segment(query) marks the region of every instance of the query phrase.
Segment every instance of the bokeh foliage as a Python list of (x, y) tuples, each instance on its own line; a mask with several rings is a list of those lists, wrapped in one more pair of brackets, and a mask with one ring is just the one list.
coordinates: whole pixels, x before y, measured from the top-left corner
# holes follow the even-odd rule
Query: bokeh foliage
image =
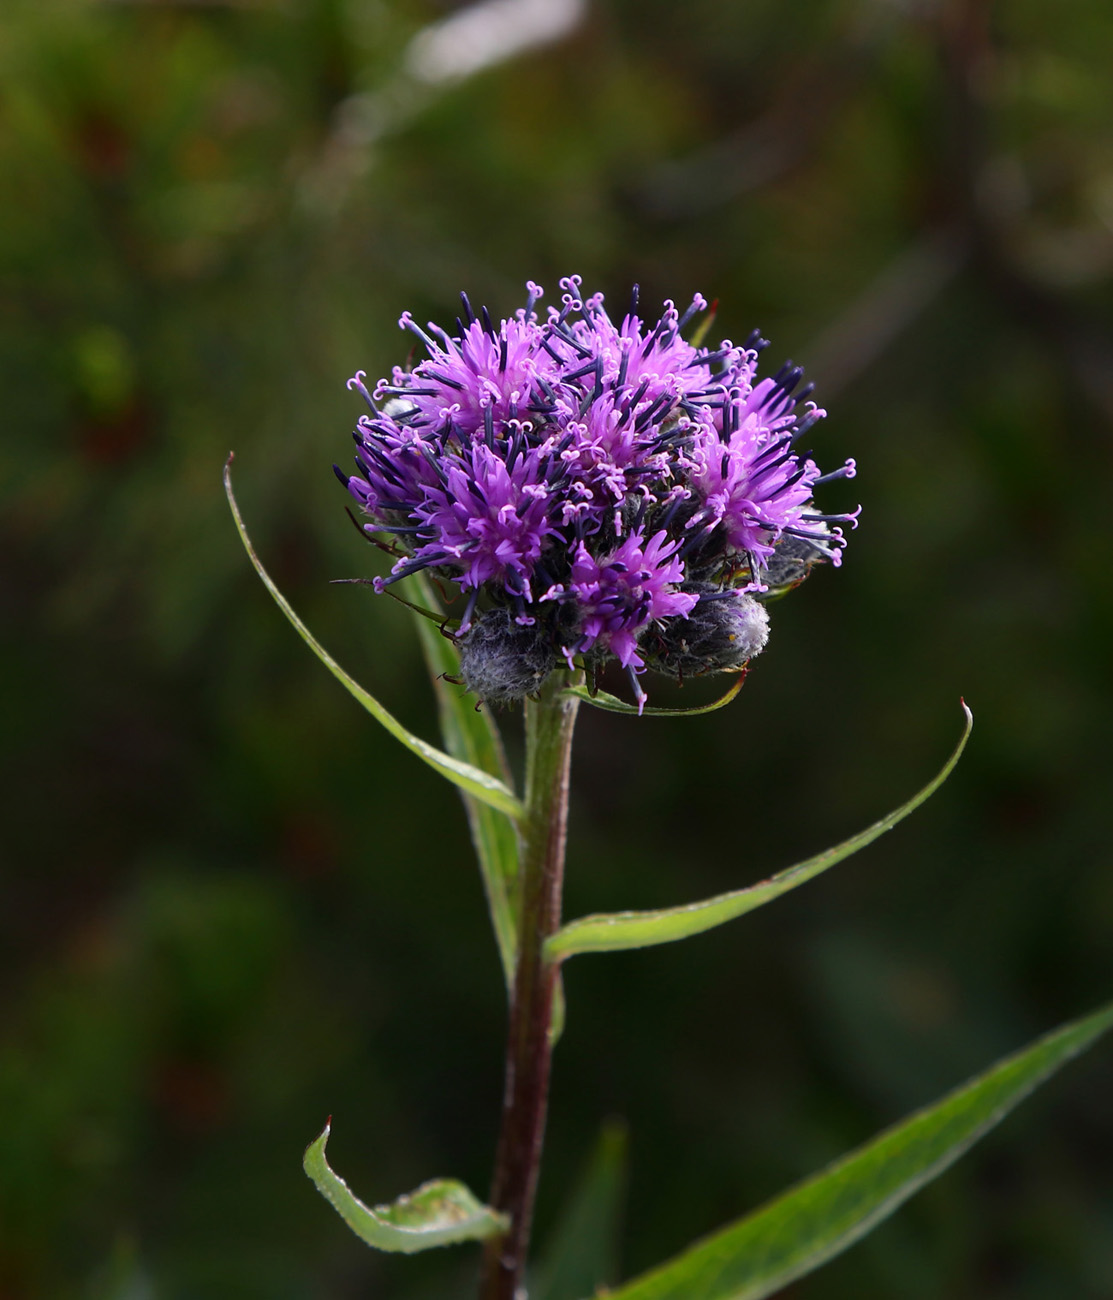
[[(758, 323), (781, 355), (806, 362), (830, 410), (821, 461), (858, 457), (860, 477), (829, 495), (867, 508), (841, 573), (825, 572), (775, 608), (771, 647), (730, 709), (688, 721), (585, 716), (576, 761), (567, 913), (668, 905), (744, 885), (859, 828), (916, 790), (944, 757), (963, 693), (979, 713), (976, 738), (953, 782), (913, 821), (808, 890), (704, 940), (570, 966), (540, 1213), (544, 1231), (608, 1116), (628, 1120), (632, 1158), (622, 1272), (646, 1267), (1048, 1027), (1108, 996), (1111, 972), (1109, 499), (1113, 392), (1113, 14), (1102, 0), (1055, 7), (962, 0), (807, 0), (797, 5), (598, 0), (569, 38), (454, 83), (420, 85), (404, 71), (412, 37), (450, 11), (428, 0), (262, 0), (234, 5), (7, 0), (0, 26), (0, 344), (6, 410), (0, 452), (5, 839), (0, 1080), (0, 1293), (6, 1297), (448, 1297), (471, 1285), (466, 1252), (384, 1260), (349, 1238), (300, 1173), (300, 1149), (334, 1113), (336, 1159), (368, 1198), (385, 1200), (439, 1172), (485, 1188), (497, 1117), (504, 1010), (500, 974), (458, 800), (365, 718), (281, 621), (247, 566), (223, 504), (219, 467), (235, 448), (239, 498), (267, 565), (322, 641), (410, 726), (435, 736), (434, 705), (407, 612), (330, 578), (374, 572), (329, 471), (358, 409), (342, 382), (358, 366), (382, 374), (409, 349), (397, 315), (449, 317), (461, 286), (500, 313), (572, 269), (620, 303), (636, 279), (648, 300), (719, 297), (718, 331), (739, 339)], [(1113, 1289), (1111, 1066), (1096, 1056), (861, 1247), (792, 1291), (806, 1300), (1106, 1297)]]

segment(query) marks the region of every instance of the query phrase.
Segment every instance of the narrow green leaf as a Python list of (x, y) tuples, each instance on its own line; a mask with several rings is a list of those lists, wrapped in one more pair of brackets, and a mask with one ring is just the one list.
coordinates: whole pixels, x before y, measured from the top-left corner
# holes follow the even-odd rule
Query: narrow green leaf
[(585, 686), (579, 685), (566, 687), (565, 693), (570, 694), (601, 710), (639, 716), (695, 716), (712, 712), (724, 707), (734, 699), (741, 689), (747, 674), (743, 669), (725, 694), (709, 704), (687, 708), (667, 708), (647, 706), (642, 709), (640, 715), (637, 707), (601, 690), (596, 690), (594, 694)]
[(546, 1245), (535, 1279), (529, 1290), (530, 1300), (578, 1300), (612, 1281), (617, 1268), (619, 1236), (627, 1173), (628, 1139), (626, 1125), (620, 1121), (611, 1121), (604, 1125), (586, 1168)]
[(955, 751), (937, 776), (909, 801), (856, 836), (753, 886), (719, 895), (700, 902), (667, 909), (589, 915), (566, 924), (546, 941), (545, 954), (551, 960), (563, 960), (577, 953), (625, 950), (670, 942), (701, 933), (743, 915), (805, 883), (877, 839), (922, 804), (939, 788), (958, 762), (971, 731), (973, 716), (963, 701), (966, 724)]
[[(425, 659), (434, 684), (443, 739), (449, 754), (478, 768), (510, 787), (512, 783), (496, 724), (487, 706), (477, 709), (475, 698), (443, 678), (443, 674), (456, 675), (459, 669), (458, 653), (450, 640), (424, 618), (417, 619), (417, 628)], [(508, 990), (512, 989), (517, 961), (519, 840), (515, 824), (500, 811), (464, 792), (463, 796)], [(427, 579), (421, 574), (409, 578), (425, 607), (435, 606), (435, 596)]]
[[(447, 618), (444, 614), (405, 599), (392, 587), (385, 588), (385, 594), (423, 618), (437, 624), (440, 629), (455, 630), (459, 625), (459, 620)], [(426, 593), (430, 603), (434, 603), (432, 597), (432, 589), (423, 572), (418, 572), (409, 579), (419, 590)]]
[(611, 1300), (761, 1300), (815, 1269), (858, 1240), (957, 1159), (1041, 1083), (1113, 1026), (1113, 1003), (1090, 1016), (1065, 1025), (925, 1109), (918, 1112), (827, 1169), (742, 1220), (702, 1240), (670, 1262), (611, 1292)]
[(501, 780), (478, 768), (444, 753), (408, 731), (372, 696), (348, 675), (314, 638), (278, 589), (257, 556), (244, 525), (232, 488), (230, 471), (232, 456), (224, 468), (224, 484), (230, 507), (244, 547), (256, 571), (278, 606), (316, 656), (377, 721), (400, 742), (447, 779), (476, 798), (510, 816), (520, 817), (523, 811), (521, 803)]
[(329, 1201), (352, 1230), (366, 1243), (380, 1250), (391, 1252), (414, 1253), (434, 1247), (484, 1239), (504, 1231), (507, 1225), (506, 1218), (479, 1202), (466, 1186), (456, 1180), (434, 1180), (386, 1205), (368, 1207), (352, 1194), (345, 1181), (336, 1175), (327, 1163), (325, 1152), (331, 1126), (331, 1122), (305, 1152), (303, 1167), (322, 1195)]

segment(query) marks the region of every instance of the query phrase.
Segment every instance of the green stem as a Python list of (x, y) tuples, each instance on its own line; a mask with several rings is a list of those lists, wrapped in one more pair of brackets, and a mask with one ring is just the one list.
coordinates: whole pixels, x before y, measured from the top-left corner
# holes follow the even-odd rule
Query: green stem
[(502, 1118), (490, 1205), (509, 1217), (509, 1231), (486, 1245), (480, 1300), (515, 1300), (521, 1294), (545, 1124), (552, 1048), (550, 1033), (554, 994), (560, 964), (544, 959), (544, 941), (559, 928), (566, 834), (571, 743), (579, 701), (562, 693), (563, 674), (553, 673), (536, 700), (526, 702), (526, 808), (522, 822), (521, 901), (518, 960), (510, 1012)]

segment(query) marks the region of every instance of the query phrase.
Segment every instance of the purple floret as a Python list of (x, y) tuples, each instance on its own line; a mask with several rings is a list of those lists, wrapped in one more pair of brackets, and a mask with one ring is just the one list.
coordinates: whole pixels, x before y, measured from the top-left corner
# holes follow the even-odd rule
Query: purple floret
[(582, 541), (576, 544), (568, 584), (554, 585), (543, 599), (571, 602), (576, 612), (574, 644), (563, 647), (570, 664), (574, 654), (600, 649), (613, 655), (623, 667), (642, 668), (643, 662), (637, 653), (637, 634), (652, 620), (687, 615), (699, 597), (678, 590), (684, 576), (684, 563), (675, 557), (677, 542), (669, 541), (663, 529), (647, 541), (639, 532), (627, 538), (615, 551), (598, 559), (591, 555)]
[(559, 533), (548, 517), (555, 501), (545, 479), (550, 460), (536, 450), (525, 451), (510, 463), (483, 444), (472, 446), (459, 462), (447, 459), (443, 483), (424, 489), (424, 502), (412, 513), (432, 539), (414, 552), (428, 566), (463, 569), (457, 580), (464, 588), (478, 588), (491, 583), (531, 604), (533, 597), (530, 584), (544, 546)]
[[(682, 316), (670, 301), (653, 326), (638, 317), (637, 296), (618, 324), (607, 314), (601, 293), (584, 298), (576, 276), (561, 281), (562, 305), (537, 312), (542, 290), (531, 282), (526, 306), (496, 326), (484, 308), (477, 318), (466, 296), (454, 332), (418, 326), (407, 312), (399, 323), (419, 337), (429, 355), (410, 370), (396, 369), (369, 393), (361, 371), (350, 382), (371, 408), (356, 426), (356, 475), (338, 474), (366, 520), (363, 529), (397, 556), (390, 574), (374, 583), (378, 591), (414, 571), (427, 570), (460, 588), (465, 598), (457, 635), (481, 624), (482, 663), (499, 659), (494, 641), (527, 627), (532, 657), (596, 668), (612, 659), (629, 672), (639, 704), (646, 698), (635, 678), (647, 665), (686, 674), (735, 668), (737, 655), (690, 649), (714, 640), (706, 630), (687, 639), (679, 629), (697, 605), (748, 590), (763, 598), (797, 584), (820, 561), (838, 563), (845, 540), (838, 523), (856, 523), (856, 515), (819, 513), (812, 498), (816, 485), (855, 473), (853, 461), (826, 476), (795, 443), (825, 413), (796, 391), (802, 372), (789, 364), (771, 378), (756, 379), (761, 340), (756, 334), (743, 346), (696, 347), (681, 336), (690, 319), (707, 305), (698, 294)], [(537, 667), (518, 675), (501, 668), (497, 681), (534, 682)], [(728, 617), (723, 613), (700, 615), (709, 628)], [(476, 683), (497, 680), (486, 671), (472, 675)], [(762, 637), (742, 641), (760, 651)]]

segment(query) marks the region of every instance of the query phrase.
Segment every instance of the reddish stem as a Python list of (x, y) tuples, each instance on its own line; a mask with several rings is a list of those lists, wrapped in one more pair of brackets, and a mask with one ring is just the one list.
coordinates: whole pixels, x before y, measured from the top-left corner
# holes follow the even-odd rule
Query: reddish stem
[(518, 1300), (522, 1289), (546, 1117), (552, 1049), (550, 1030), (559, 965), (544, 958), (544, 941), (559, 927), (565, 850), (571, 742), (579, 701), (561, 694), (562, 676), (555, 673), (537, 700), (526, 704), (526, 812), (523, 821), (518, 959), (510, 1012), (502, 1118), (490, 1204), (509, 1218), (509, 1230), (486, 1244), (480, 1300)]

